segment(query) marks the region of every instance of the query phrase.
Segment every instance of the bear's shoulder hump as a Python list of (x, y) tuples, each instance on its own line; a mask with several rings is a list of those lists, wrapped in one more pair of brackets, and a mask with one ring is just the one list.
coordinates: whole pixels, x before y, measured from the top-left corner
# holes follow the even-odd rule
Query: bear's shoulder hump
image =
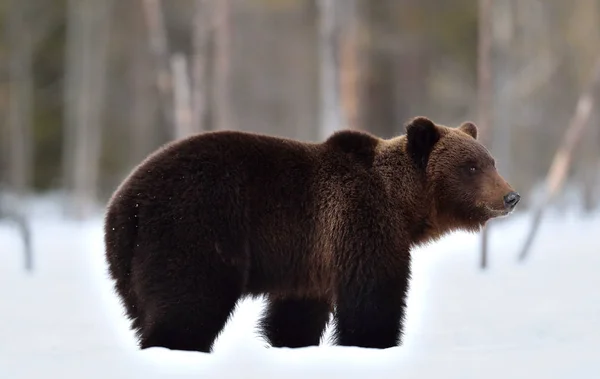
[(350, 130), (342, 130), (334, 133), (325, 141), (325, 144), (330, 150), (337, 151), (348, 154), (363, 156), (364, 155), (373, 155), (380, 141), (380, 139), (364, 131)]

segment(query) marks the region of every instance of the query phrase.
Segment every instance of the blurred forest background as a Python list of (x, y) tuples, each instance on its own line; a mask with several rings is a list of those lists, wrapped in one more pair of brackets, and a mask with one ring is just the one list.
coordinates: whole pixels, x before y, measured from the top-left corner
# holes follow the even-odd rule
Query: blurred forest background
[[(438, 123), (454, 126), (467, 119), (478, 123), (485, 143), (495, 153), (501, 173), (524, 195), (522, 207), (532, 206), (533, 191), (543, 182), (577, 108), (584, 113), (580, 137), (569, 172), (569, 183), (584, 196), (586, 209), (597, 207), (600, 190), (600, 119), (593, 72), (600, 59), (600, 0), (79, 0), (1, 0), (0, 73), (0, 113), (2, 117), (0, 167), (0, 191), (20, 195), (54, 192), (64, 193), (67, 215), (84, 218), (104, 203), (126, 174), (152, 150), (171, 140), (204, 130), (235, 129), (319, 141), (338, 128), (358, 128), (386, 138), (403, 133), (403, 124), (414, 115), (426, 115)], [(487, 57), (481, 55), (482, 42), (490, 48)], [(587, 103), (579, 98), (588, 92)]]

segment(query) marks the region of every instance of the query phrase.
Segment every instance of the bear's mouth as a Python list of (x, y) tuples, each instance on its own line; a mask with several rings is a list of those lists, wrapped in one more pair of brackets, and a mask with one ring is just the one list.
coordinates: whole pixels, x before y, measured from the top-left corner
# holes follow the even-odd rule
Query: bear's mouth
[(483, 206), (491, 218), (504, 217), (510, 215), (514, 210), (514, 208), (507, 208), (497, 209), (493, 208), (488, 205)]

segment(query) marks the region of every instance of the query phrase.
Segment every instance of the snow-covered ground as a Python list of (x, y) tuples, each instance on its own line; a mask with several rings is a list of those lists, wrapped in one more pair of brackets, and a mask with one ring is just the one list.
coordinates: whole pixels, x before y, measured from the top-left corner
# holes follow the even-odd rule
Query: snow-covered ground
[(515, 260), (529, 226), (529, 216), (518, 213), (491, 228), (490, 268), (484, 272), (478, 269), (479, 236), (458, 233), (416, 251), (406, 327), (405, 344), (401, 347), (381, 351), (327, 346), (302, 349), (268, 349), (254, 330), (262, 305), (260, 301), (243, 301), (216, 344), (213, 355), (158, 349), (138, 351), (107, 276), (103, 255), (101, 216), (84, 223), (61, 220), (48, 204), (40, 202), (32, 215), (36, 271), (31, 275), (24, 274), (21, 242), (17, 232), (6, 220), (0, 220), (0, 379), (39, 378), (270, 378), (385, 378), (591, 378), (600, 378), (600, 215), (582, 216), (575, 212), (545, 217), (529, 260), (520, 264)]

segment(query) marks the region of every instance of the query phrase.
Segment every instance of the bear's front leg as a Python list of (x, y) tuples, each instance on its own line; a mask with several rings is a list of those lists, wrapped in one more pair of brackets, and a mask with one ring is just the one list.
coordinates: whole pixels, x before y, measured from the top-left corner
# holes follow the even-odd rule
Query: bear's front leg
[(263, 334), (270, 344), (274, 347), (282, 347), (295, 348), (319, 345), (322, 335), (326, 328), (330, 315), (330, 305), (328, 301), (322, 299), (302, 298), (269, 298), (266, 311), (261, 319), (260, 324)]
[(391, 272), (390, 267), (386, 267), (381, 270), (368, 270), (369, 276), (363, 276), (347, 277), (339, 283), (336, 310), (334, 318), (335, 322), (334, 343), (341, 346), (351, 346), (382, 349), (400, 345), (401, 341), (410, 274), (410, 263), (407, 253), (406, 262), (397, 267)]

